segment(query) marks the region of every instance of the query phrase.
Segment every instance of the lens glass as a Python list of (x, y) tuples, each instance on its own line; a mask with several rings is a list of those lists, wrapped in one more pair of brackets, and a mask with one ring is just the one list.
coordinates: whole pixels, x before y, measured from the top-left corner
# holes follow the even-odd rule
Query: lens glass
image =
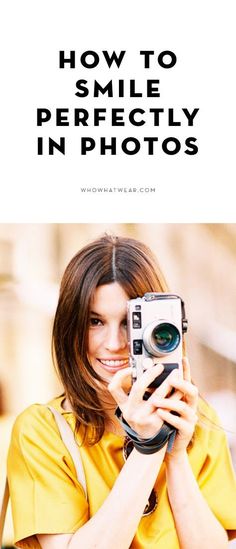
[(169, 353), (175, 350), (178, 346), (180, 342), (180, 334), (178, 329), (174, 325), (167, 323), (158, 324), (154, 329), (152, 333), (152, 340), (156, 348), (163, 353)]

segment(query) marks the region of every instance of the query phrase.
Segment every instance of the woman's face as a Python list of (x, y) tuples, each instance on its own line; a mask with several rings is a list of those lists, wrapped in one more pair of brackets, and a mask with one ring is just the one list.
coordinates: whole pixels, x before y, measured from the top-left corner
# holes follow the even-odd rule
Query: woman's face
[(91, 303), (88, 339), (88, 359), (95, 372), (108, 381), (118, 370), (128, 367), (128, 349), (126, 324), (127, 304), (128, 296), (119, 283), (116, 282), (100, 286), (95, 291), (93, 299)]

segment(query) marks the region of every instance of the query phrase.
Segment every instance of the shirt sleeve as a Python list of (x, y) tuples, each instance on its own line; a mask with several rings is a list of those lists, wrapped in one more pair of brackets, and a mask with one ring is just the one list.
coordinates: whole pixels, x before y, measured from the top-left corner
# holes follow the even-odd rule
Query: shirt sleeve
[(8, 457), (8, 476), (14, 528), (14, 541), (17, 546), (27, 548), (34, 548), (39, 547), (35, 534), (50, 534), (73, 533), (88, 520), (88, 505), (82, 488), (78, 481), (72, 459), (61, 438), (55, 421), (50, 411), (45, 407), (38, 405), (33, 405), (18, 417), (13, 428)]
[(212, 411), (210, 421), (203, 429), (207, 442), (207, 453), (206, 458), (200, 472), (198, 479), (199, 486), (213, 513), (228, 533), (230, 539), (236, 537), (236, 478), (226, 437), (224, 430), (220, 425), (219, 420), (215, 412)]

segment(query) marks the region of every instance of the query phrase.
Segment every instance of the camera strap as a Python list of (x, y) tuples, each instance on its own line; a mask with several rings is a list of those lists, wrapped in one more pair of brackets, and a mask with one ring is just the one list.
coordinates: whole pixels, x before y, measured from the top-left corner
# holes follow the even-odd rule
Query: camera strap
[(79, 447), (75, 439), (74, 434), (71, 428), (65, 419), (63, 415), (58, 412), (53, 406), (47, 405), (47, 408), (52, 412), (60, 434), (63, 442), (70, 454), (72, 458), (75, 468), (77, 475), (78, 480), (80, 483), (84, 492), (85, 498), (88, 499), (87, 494), (87, 488), (86, 481), (82, 459), (80, 453)]
[(157, 452), (164, 447), (167, 442), (167, 453), (171, 452), (175, 438), (176, 432), (176, 428), (172, 426), (166, 422), (164, 422), (161, 428), (153, 437), (146, 439), (140, 438), (138, 434), (133, 430), (123, 417), (122, 413), (119, 407), (116, 408), (115, 414), (125, 431), (127, 435), (133, 442), (134, 446), (140, 453), (145, 454), (151, 454)]

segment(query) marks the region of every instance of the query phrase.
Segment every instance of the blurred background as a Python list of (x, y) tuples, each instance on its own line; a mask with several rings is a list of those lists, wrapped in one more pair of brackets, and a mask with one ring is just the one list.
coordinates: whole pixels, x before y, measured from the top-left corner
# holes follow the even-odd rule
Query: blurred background
[[(236, 253), (236, 224), (0, 224), (0, 408), (1, 468), (0, 485), (1, 491), (5, 474), (5, 458), (13, 419), (22, 409), (35, 402), (46, 402), (62, 391), (53, 368), (51, 357), (51, 334), (53, 318), (57, 302), (60, 280), (66, 266), (78, 249), (104, 232), (133, 237), (145, 242), (154, 252), (165, 275), (171, 291), (180, 294), (185, 302), (189, 326), (187, 337), (187, 347), (190, 360), (193, 380), (198, 385), (201, 395), (210, 401), (218, 412), (229, 439), (233, 462), (236, 468)], [(10, 544), (11, 527), (8, 522), (6, 543)]]

